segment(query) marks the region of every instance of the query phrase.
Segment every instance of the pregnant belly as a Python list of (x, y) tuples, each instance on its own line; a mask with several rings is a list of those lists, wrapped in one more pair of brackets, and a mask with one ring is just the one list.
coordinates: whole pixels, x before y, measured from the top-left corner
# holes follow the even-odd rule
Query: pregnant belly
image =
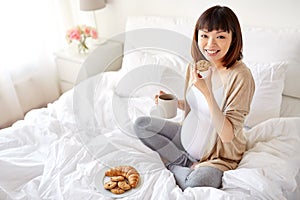
[(206, 145), (211, 134), (213, 130), (212, 122), (211, 122), (209, 117), (205, 116), (202, 115), (193, 111), (191, 111), (185, 119), (182, 126), (181, 137), (182, 144), (186, 151), (192, 156), (196, 159), (200, 159), (203, 155)]

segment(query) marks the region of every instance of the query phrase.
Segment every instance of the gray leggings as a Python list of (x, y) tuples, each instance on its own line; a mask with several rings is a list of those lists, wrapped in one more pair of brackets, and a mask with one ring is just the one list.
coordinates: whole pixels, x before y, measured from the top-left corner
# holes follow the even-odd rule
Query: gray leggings
[(153, 150), (159, 153), (159, 154), (165, 162), (168, 169), (173, 173), (177, 183), (183, 190), (188, 187), (198, 187), (205, 186), (209, 187), (220, 188), (222, 184), (222, 180), (223, 172), (217, 168), (211, 167), (200, 167), (194, 170), (190, 168), (193, 163), (197, 161), (188, 154), (184, 149), (181, 143), (180, 137), (181, 131), (181, 125), (177, 123), (171, 122), (163, 119), (152, 117), (148, 117), (139, 117), (135, 122), (134, 126), (134, 130), (137, 136), (142, 142)]

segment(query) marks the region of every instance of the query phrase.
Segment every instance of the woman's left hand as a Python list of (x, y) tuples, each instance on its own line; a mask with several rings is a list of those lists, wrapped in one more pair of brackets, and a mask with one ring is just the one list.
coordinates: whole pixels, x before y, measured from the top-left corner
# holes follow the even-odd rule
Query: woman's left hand
[(210, 94), (212, 90), (212, 85), (211, 81), (212, 73), (212, 68), (210, 67), (206, 73), (206, 75), (205, 77), (199, 76), (198, 72), (197, 71), (196, 67), (192, 66), (191, 65), (190, 73), (191, 73), (190, 75), (192, 83), (192, 84), (202, 92), (204, 96), (210, 95)]

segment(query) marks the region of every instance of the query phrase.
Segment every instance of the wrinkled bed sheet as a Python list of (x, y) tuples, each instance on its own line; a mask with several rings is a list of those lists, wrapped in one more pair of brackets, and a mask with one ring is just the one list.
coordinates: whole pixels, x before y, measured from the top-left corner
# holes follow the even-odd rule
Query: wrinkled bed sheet
[[(132, 122), (138, 115), (149, 114), (149, 110), (153, 105), (153, 100), (148, 97), (119, 97), (114, 94), (114, 82), (119, 76), (117, 72), (108, 72), (90, 79), (79, 85), (80, 89), (76, 88), (62, 95), (60, 99), (44, 108), (30, 111), (23, 120), (19, 121), (9, 128), (0, 130), (0, 199), (57, 199), (70, 199), (74, 200), (89, 199), (112, 199), (95, 189), (98, 183), (97, 176), (103, 169), (114, 165), (128, 164), (136, 167), (141, 175), (141, 184), (132, 195), (123, 197), (123, 199), (154, 199), (174, 200), (193, 199), (287, 199), (297, 188), (296, 176), (299, 170), (300, 162), (300, 118), (277, 118), (266, 121), (245, 132), (248, 141), (247, 150), (238, 168), (224, 173), (222, 189), (206, 188), (187, 188), (184, 192), (177, 186), (172, 174), (164, 167), (158, 155), (142, 144), (133, 134), (130, 127)], [(89, 95), (88, 100), (77, 100)], [(78, 108), (80, 104), (84, 104), (83, 108)]]

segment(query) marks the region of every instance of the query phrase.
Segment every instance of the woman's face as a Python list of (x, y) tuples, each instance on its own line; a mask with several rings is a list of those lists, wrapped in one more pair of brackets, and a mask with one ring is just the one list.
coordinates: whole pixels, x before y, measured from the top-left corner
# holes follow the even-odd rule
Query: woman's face
[(233, 33), (220, 30), (214, 30), (210, 32), (204, 29), (205, 30), (199, 30), (198, 35), (198, 45), (201, 52), (206, 58), (208, 60), (218, 66), (222, 65), (222, 61), (224, 57), (228, 51), (231, 44), (232, 38), (232, 34)]

